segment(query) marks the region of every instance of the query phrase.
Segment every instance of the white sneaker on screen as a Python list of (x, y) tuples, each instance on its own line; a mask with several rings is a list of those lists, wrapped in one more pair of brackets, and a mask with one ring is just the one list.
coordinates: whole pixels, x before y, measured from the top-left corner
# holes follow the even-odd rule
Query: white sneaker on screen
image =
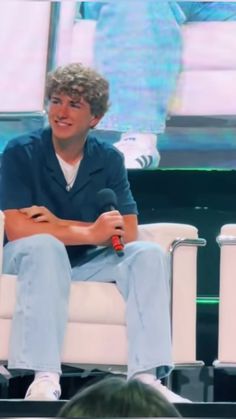
[(158, 167), (160, 160), (160, 155), (158, 151), (156, 146), (157, 142), (157, 134), (135, 133), (128, 133), (121, 134), (120, 140), (113, 144), (117, 149), (124, 154), (125, 161), (125, 165), (127, 169), (154, 169)]
[(159, 391), (169, 402), (174, 403), (193, 403), (188, 399), (184, 398), (173, 392), (161, 383), (161, 381), (155, 378), (156, 377), (150, 374), (144, 373), (143, 374), (139, 374), (135, 376), (135, 379), (137, 379), (149, 385)]
[(46, 376), (38, 379), (35, 379), (29, 387), (25, 396), (25, 400), (29, 400), (33, 401), (36, 400), (40, 401), (46, 400), (51, 401), (55, 401), (59, 399), (61, 394), (61, 389), (59, 383), (57, 383), (53, 380)]

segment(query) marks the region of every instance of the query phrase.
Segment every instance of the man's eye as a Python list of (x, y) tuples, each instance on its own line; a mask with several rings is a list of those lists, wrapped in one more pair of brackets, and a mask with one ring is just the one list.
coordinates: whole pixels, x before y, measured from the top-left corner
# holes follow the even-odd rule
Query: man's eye
[(59, 99), (55, 98), (51, 98), (50, 102), (51, 100), (51, 103), (55, 104), (59, 103)]
[(81, 106), (79, 102), (71, 102), (71, 107), (76, 108), (78, 108), (78, 110)]

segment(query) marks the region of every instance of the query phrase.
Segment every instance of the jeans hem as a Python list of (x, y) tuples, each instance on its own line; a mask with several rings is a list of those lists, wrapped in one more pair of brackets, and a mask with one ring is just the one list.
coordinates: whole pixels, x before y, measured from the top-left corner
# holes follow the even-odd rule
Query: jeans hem
[(23, 363), (19, 363), (15, 362), (17, 363), (8, 363), (8, 369), (15, 369), (28, 370), (35, 371), (48, 372), (61, 374), (61, 368), (60, 368), (53, 366), (32, 365), (30, 366)]
[(144, 367), (141, 367), (137, 369), (135, 369), (131, 371), (128, 370), (127, 378), (128, 380), (135, 376), (133, 375), (144, 373), (152, 369), (156, 369), (161, 367), (169, 370), (168, 371), (165, 375), (162, 375), (156, 378), (161, 379), (168, 376), (172, 371), (174, 369), (174, 365), (170, 363), (162, 363), (160, 364), (150, 364)]

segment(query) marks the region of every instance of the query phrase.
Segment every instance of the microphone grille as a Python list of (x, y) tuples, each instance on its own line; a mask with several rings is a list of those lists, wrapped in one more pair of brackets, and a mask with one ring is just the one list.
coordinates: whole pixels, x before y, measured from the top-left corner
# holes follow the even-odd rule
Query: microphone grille
[(108, 188), (104, 188), (97, 193), (97, 201), (99, 209), (104, 211), (108, 210), (107, 211), (111, 210), (112, 206), (113, 208), (117, 208), (117, 197), (115, 193), (112, 189)]

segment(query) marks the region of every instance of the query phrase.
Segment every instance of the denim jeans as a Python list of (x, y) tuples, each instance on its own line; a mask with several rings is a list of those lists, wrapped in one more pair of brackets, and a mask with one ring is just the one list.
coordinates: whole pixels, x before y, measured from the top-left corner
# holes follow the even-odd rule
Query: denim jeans
[(133, 242), (125, 245), (125, 253), (123, 257), (118, 257), (112, 249), (108, 248), (90, 261), (80, 266), (71, 267), (64, 245), (52, 236), (45, 234), (40, 234), (10, 242), (4, 246), (3, 273), (18, 274), (16, 306), (12, 325), (8, 368), (57, 372), (61, 372), (61, 353), (67, 319), (68, 300), (71, 281), (81, 278), (86, 281), (116, 282), (118, 288), (126, 302), (126, 311), (128, 346), (128, 378), (139, 372), (157, 368), (158, 377), (166, 376), (172, 368), (170, 318), (169, 258), (157, 244), (146, 242)]
[(180, 25), (187, 21), (228, 20), (236, 20), (236, 2), (182, 2), (155, 0), (137, 0), (134, 5), (133, 1), (99, 2), (84, 2), (83, 7), (84, 18), (97, 20), (94, 52), (95, 58), (95, 67), (110, 81), (110, 96), (111, 108), (96, 128), (125, 132), (127, 131), (160, 133), (164, 132), (168, 111), (168, 105), (174, 93), (177, 80), (181, 65), (182, 42)]

